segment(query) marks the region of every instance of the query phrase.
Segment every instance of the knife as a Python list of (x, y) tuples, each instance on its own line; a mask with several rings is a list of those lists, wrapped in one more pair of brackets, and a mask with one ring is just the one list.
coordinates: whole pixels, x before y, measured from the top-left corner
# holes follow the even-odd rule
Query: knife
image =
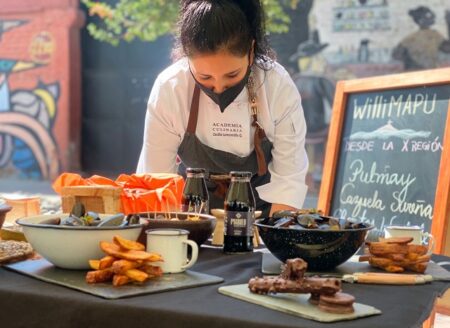
[(429, 283), (433, 281), (433, 277), (431, 275), (417, 274), (403, 274), (387, 273), (365, 272), (357, 272), (353, 274), (346, 274), (342, 276), (342, 281), (353, 283), (378, 284), (401, 285), (409, 285), (424, 284)]

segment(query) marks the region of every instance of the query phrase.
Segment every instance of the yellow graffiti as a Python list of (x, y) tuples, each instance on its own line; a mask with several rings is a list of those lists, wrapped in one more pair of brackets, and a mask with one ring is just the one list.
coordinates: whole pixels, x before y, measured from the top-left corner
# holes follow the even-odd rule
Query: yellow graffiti
[(54, 117), (56, 113), (56, 106), (55, 99), (47, 90), (43, 89), (34, 89), (36, 90), (31, 91), (41, 98), (45, 105), (49, 114), (50, 118)]
[(32, 59), (39, 63), (49, 63), (54, 52), (55, 48), (55, 43), (52, 36), (49, 32), (45, 31), (40, 31), (33, 39), (29, 47), (29, 51)]

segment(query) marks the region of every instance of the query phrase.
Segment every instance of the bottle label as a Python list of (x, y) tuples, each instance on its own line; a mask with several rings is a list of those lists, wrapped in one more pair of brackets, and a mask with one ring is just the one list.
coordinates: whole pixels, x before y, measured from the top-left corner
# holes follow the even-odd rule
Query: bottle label
[(253, 217), (254, 211), (249, 212), (225, 211), (224, 222), (224, 235), (231, 236), (253, 236)]

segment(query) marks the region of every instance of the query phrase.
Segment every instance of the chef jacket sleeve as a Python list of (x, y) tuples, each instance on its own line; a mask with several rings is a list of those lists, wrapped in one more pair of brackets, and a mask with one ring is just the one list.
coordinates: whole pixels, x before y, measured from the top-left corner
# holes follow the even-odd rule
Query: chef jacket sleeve
[(149, 97), (145, 121), (143, 144), (136, 172), (139, 173), (176, 173), (176, 158), (179, 144), (181, 143), (181, 138), (180, 133), (176, 131), (175, 125), (173, 121), (178, 115), (175, 114), (177, 106), (174, 100), (174, 95), (170, 96), (170, 84), (161, 85), (159, 77), (155, 82)]
[(288, 205), (297, 208), (302, 208), (307, 192), (307, 186), (305, 183), (305, 179), (308, 168), (308, 160), (305, 148), (306, 125), (300, 95), (290, 76), (286, 73), (283, 81), (276, 89), (271, 96), (272, 100), (268, 102), (269, 106), (273, 107), (273, 117), (275, 125), (272, 154), (273, 158), (268, 167), (271, 177), (271, 182), (256, 188), (261, 199), (271, 203)]

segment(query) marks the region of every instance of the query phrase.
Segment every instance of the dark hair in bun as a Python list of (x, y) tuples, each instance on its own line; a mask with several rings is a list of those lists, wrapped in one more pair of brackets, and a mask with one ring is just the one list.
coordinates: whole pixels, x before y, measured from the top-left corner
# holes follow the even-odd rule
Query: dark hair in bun
[(184, 55), (191, 56), (197, 53), (214, 53), (224, 49), (238, 56), (242, 56), (249, 53), (254, 39), (254, 47), (255, 63), (265, 70), (275, 58), (275, 54), (268, 44), (265, 32), (265, 24), (263, 7), (259, 0), (182, 0), (179, 18), (176, 44), (172, 54), (174, 59), (178, 59)]

